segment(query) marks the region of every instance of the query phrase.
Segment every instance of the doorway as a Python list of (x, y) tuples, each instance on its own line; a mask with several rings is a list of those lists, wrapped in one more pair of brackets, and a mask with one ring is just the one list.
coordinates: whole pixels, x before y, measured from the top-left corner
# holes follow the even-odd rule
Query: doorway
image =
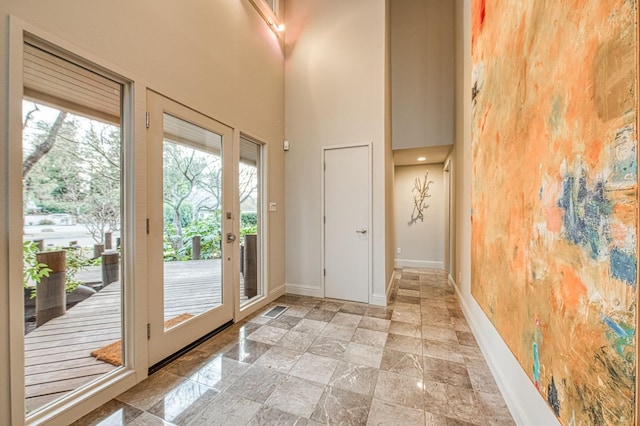
[(232, 267), (236, 264), (237, 222), (238, 215), (233, 201), (234, 163), (232, 129), (214, 120), (149, 90), (147, 97), (149, 112), (148, 139), (148, 246), (149, 286), (148, 313), (149, 366), (154, 365), (233, 319), (235, 278)]
[(371, 187), (371, 145), (361, 145), (325, 148), (323, 152), (323, 252), (324, 258), (323, 265), (324, 291), (325, 297), (369, 303), (371, 291), (371, 204), (372, 200)]

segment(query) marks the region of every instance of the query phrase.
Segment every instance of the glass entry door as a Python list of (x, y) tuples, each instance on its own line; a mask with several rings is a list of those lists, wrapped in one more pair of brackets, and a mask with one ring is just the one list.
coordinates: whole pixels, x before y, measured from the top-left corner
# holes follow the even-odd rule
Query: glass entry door
[(231, 267), (234, 262), (236, 239), (234, 232), (233, 182), (232, 129), (157, 94), (149, 91), (148, 168), (148, 196), (149, 310), (149, 366), (153, 365), (229, 321), (233, 318), (233, 273)]

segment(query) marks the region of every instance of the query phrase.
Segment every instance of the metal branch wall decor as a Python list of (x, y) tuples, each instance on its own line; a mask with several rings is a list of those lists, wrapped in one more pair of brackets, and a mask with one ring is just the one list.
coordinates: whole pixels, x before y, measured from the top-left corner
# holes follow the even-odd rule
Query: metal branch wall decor
[(434, 182), (428, 180), (428, 171), (426, 171), (423, 181), (420, 177), (415, 179), (414, 186), (412, 190), (414, 206), (409, 224), (410, 225), (417, 222), (419, 220), (424, 222), (424, 210), (430, 206), (425, 203), (425, 199), (432, 196), (429, 193), (430, 185)]

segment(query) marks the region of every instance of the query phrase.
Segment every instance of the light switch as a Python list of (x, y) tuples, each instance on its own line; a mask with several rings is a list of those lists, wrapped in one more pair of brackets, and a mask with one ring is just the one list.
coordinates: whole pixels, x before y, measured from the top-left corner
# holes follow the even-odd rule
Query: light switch
[(269, 202), (269, 211), (271, 212), (273, 212), (277, 211), (277, 206), (276, 202)]

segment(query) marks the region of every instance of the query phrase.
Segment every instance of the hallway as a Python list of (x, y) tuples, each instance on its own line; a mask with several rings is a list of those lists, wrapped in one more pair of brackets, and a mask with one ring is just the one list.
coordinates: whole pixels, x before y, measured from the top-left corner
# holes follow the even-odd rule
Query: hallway
[(388, 425), (513, 425), (513, 420), (468, 326), (444, 271), (407, 269), (397, 270), (390, 302), (387, 308), (327, 299), (288, 295), (279, 298), (276, 303), (290, 307), (273, 321), (261, 316), (267, 309), (233, 326), (176, 360), (130, 390), (74, 423), (78, 425), (246, 425), (315, 425), (319, 424)]

